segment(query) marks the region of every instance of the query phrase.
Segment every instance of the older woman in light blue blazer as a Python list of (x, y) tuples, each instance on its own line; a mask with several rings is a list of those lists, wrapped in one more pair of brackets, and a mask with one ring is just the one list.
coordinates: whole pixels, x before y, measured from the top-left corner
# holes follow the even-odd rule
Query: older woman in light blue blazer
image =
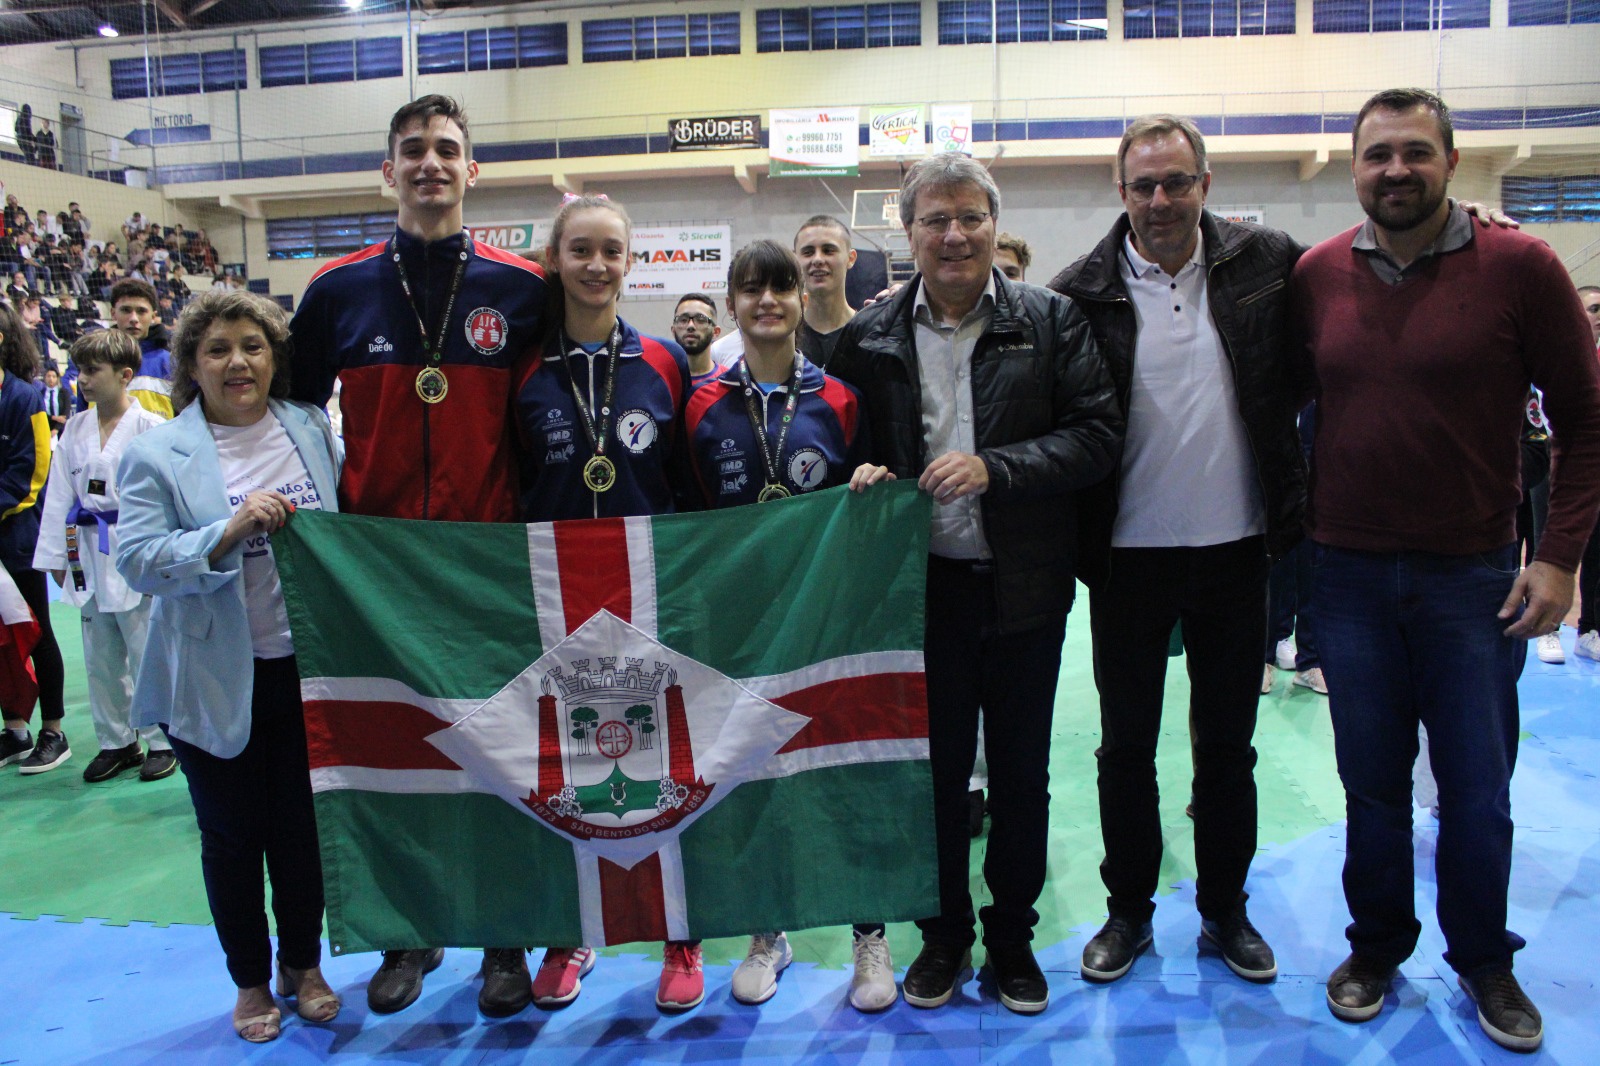
[(266, 862), (278, 935), (278, 994), (297, 997), (297, 1014), (311, 1022), (330, 1022), (341, 1006), (319, 970), (323, 893), (296, 660), (269, 536), (299, 507), (335, 510), (340, 448), (322, 411), (287, 402), (288, 326), (281, 308), (264, 297), (238, 290), (205, 294), (190, 304), (179, 320), (172, 346), (173, 420), (145, 433), (130, 446), (118, 470), (122, 492), (116, 564), (131, 586), (155, 598), (133, 703), (133, 721), (165, 727), (187, 780), (202, 838), (202, 866), (210, 908), (237, 994), (232, 1022), (241, 1037), (258, 1043), (278, 1037), (282, 1019), (270, 989), (271, 953), (261, 871)]

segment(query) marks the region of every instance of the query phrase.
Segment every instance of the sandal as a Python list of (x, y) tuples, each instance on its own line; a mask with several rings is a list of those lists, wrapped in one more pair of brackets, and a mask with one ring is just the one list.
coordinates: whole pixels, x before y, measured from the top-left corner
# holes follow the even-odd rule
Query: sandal
[[(243, 1018), (234, 1015), (232, 1019), (236, 1034), (248, 1042), (257, 1043), (265, 1043), (277, 1039), (281, 1033), (281, 1012), (275, 1007), (267, 1012)], [(262, 1027), (254, 1036), (246, 1031), (258, 1026)]]
[[(330, 991), (307, 1000), (299, 997), (300, 986), (310, 970), (295, 971), (280, 961), (278, 967), (277, 993), (280, 997), (297, 999), (296, 1012), (303, 1020), (314, 1023), (328, 1023), (336, 1018), (342, 1008), (342, 1000), (336, 992)], [(331, 1005), (331, 1013), (325, 1010)]]

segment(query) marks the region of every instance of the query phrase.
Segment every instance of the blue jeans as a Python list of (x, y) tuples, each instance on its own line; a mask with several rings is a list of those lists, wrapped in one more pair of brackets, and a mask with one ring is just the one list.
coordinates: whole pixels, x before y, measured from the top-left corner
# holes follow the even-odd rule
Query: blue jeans
[(1397, 965), (1412, 953), (1420, 930), (1414, 907), (1411, 768), (1418, 751), (1418, 721), (1426, 725), (1439, 793), (1440, 819), (1436, 857), (1438, 919), (1447, 943), (1445, 961), (1464, 976), (1509, 964), (1522, 940), (1505, 929), (1513, 831), (1508, 799), (1520, 728), (1516, 684), (1527, 643), (1502, 635), (1508, 622), (1495, 617), (1518, 574), (1515, 543), (1479, 556), (1454, 557), (1423, 553), (1378, 554), (1314, 544), (1319, 645), (1329, 689), (1337, 762), (1347, 802), (1347, 854), (1342, 879), (1352, 921), (1346, 932), (1354, 951), (1384, 964)]

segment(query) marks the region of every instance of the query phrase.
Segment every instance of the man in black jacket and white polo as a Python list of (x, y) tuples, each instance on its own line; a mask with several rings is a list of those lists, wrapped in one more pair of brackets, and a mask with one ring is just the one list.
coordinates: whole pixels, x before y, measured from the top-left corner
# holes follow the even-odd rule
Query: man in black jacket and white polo
[(856, 490), (888, 477), (913, 478), (936, 500), (929, 548), (925, 655), (942, 914), (919, 921), (925, 946), (904, 977), (904, 997), (914, 1006), (932, 1008), (948, 1002), (970, 962), (976, 927), (968, 885), (967, 781), (973, 765), (979, 707), (983, 708), (991, 790), (991, 827), (984, 871), (994, 902), (982, 912), (986, 953), (1003, 1005), (1022, 1014), (1044, 1010), (1049, 989), (1029, 947), (1046, 869), (1050, 724), (1065, 624), (1073, 595), (1074, 493), (1114, 470), (1123, 424), (1109, 378), (1083, 315), (1071, 302), (1040, 288), (1011, 282), (992, 266), (1001, 195), (982, 165), (953, 152), (917, 162), (904, 177), (899, 205), (919, 274), (893, 298), (861, 311), (845, 329), (828, 370), (860, 390), (876, 464), (859, 468), (851, 482)]
[(1155, 763), (1170, 633), (1180, 620), (1190, 676), (1197, 903), (1204, 936), (1246, 980), (1270, 981), (1277, 973), (1274, 953), (1248, 920), (1244, 887), (1257, 839), (1254, 732), (1266, 630), (1269, 557), (1283, 554), (1299, 538), (1307, 477), (1294, 418), (1304, 383), (1292, 372), (1287, 281), (1303, 248), (1279, 230), (1221, 220), (1203, 208), (1211, 180), (1202, 136), (1191, 120), (1152, 114), (1131, 122), (1118, 149), (1119, 188), (1126, 211), (1098, 247), (1053, 279), (1049, 288), (1071, 297), (1088, 316), (1128, 417), (1119, 475), (1084, 494), (1079, 546), (1082, 575), (1088, 586), (1103, 739), (1096, 755), (1109, 919), (1083, 951), (1081, 973), (1090, 980), (1117, 980), (1149, 943), (1162, 847)]

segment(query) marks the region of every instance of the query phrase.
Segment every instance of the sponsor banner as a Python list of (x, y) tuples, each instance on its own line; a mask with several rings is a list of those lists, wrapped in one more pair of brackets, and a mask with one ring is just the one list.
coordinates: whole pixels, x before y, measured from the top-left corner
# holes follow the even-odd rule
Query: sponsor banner
[(725, 293), (727, 269), (732, 257), (732, 225), (727, 223), (688, 223), (676, 226), (635, 226), (630, 249), (633, 265), (624, 282), (624, 294), (637, 298), (675, 299), (687, 292)]
[(859, 109), (854, 107), (817, 110), (772, 110), (769, 117), (770, 176), (858, 176), (860, 151), (859, 138)]
[(1265, 218), (1264, 209), (1260, 207), (1209, 207), (1213, 214), (1218, 217), (1233, 222), (1244, 222), (1265, 225)]
[(544, 248), (548, 241), (552, 220), (542, 219), (535, 221), (494, 222), (481, 224), (468, 224), (467, 228), (473, 240), (499, 249), (516, 253), (523, 253)]
[(693, 151), (722, 150), (761, 147), (761, 123), (759, 115), (702, 118), (683, 118), (672, 120), (669, 126), (669, 151)]
[[(694, 222), (677, 224), (635, 225), (631, 237), (632, 266), (625, 280), (624, 293), (635, 298), (676, 298), (686, 292), (700, 291), (717, 295), (726, 292), (726, 271), (732, 256), (732, 225), (724, 222)], [(468, 224), (473, 240), (518, 254), (546, 247), (552, 222), (543, 219)]]
[(924, 121), (924, 111), (921, 105), (903, 107), (874, 107), (870, 109), (869, 132), (869, 155), (878, 158), (895, 158), (920, 157), (926, 154), (927, 145)]
[(971, 155), (972, 119), (972, 108), (970, 104), (937, 104), (931, 106), (931, 122), (933, 137), (932, 145), (934, 153), (955, 152)]

